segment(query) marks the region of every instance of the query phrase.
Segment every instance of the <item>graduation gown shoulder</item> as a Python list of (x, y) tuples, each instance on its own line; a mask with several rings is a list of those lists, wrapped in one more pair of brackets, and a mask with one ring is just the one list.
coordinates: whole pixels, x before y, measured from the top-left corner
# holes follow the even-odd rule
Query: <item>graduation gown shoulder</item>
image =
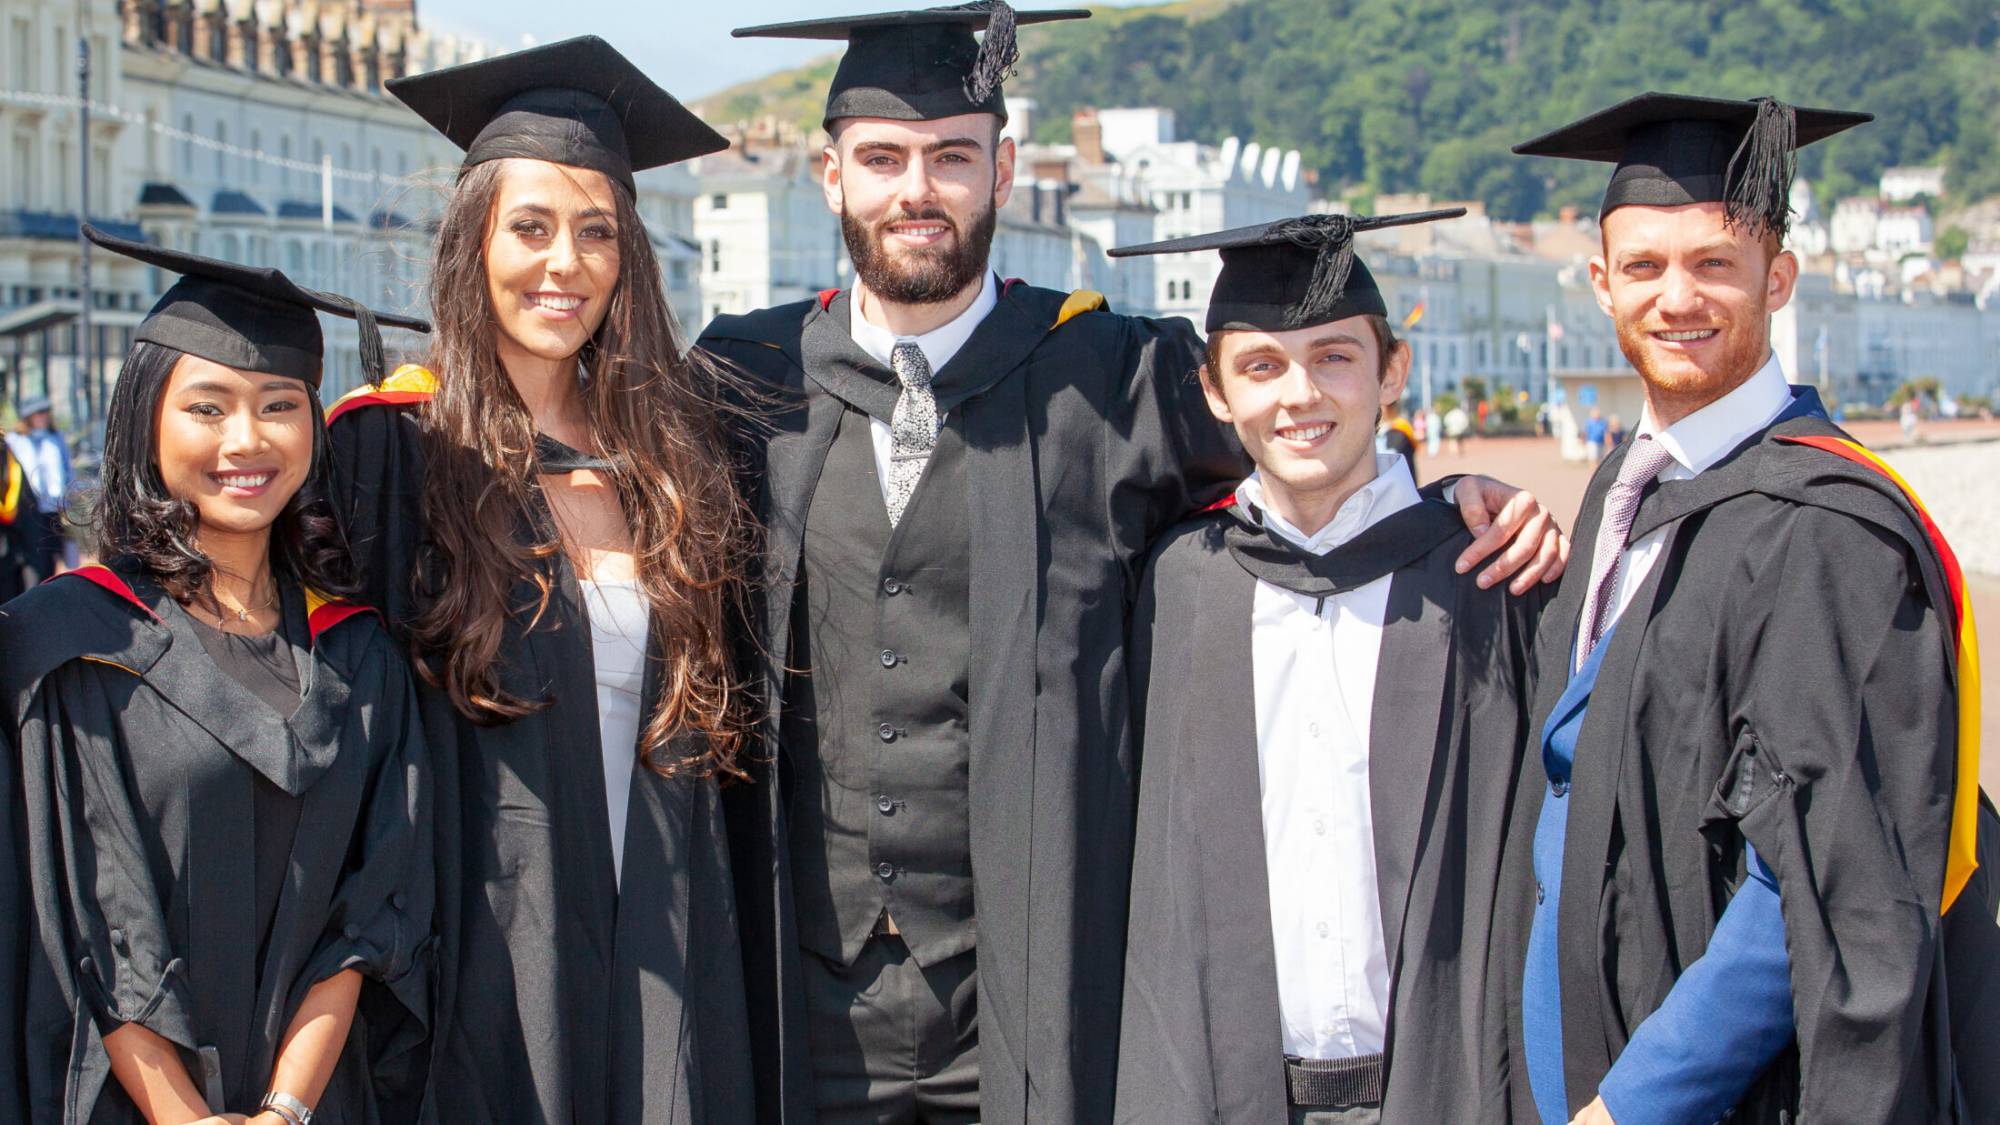
[[(1668, 548), (1611, 635), (1578, 745), (1565, 847), (1560, 968), (1567, 1081), (1572, 1101), (1586, 1100), (1634, 1031), (1705, 948), (1719, 915), (1744, 877), (1744, 844), (1752, 845), (1778, 877), (1791, 972), (1797, 1043), (1752, 1088), (1739, 1109), (1755, 1121), (1795, 1112), (1807, 1120), (1935, 1121), (1979, 1119), (1961, 1091), (1967, 1064), (1992, 1069), (1991, 1033), (1953, 1037), (1955, 984), (1942, 920), (1959, 795), (1978, 781), (1960, 771), (1956, 595), (1924, 516), (1888, 475), (1822, 447), (1848, 439), (1828, 422), (1808, 417), (1779, 422), (1697, 479), (1660, 485), (1644, 500), (1631, 534), (1669, 528)], [(1563, 688), (1582, 592), (1567, 585), (1542, 639), (1541, 715)], [(1588, 558), (1599, 488), (1591, 490), (1576, 548)]]
[[(1133, 620), (1132, 660), (1142, 762), (1116, 1119), (1134, 1124), (1284, 1121), (1287, 1110), (1280, 1011), (1263, 830), (1251, 644), (1256, 580), (1231, 556), (1224, 534), (1235, 517), (1215, 511), (1175, 527), (1151, 557)], [(1532, 707), (1532, 645), (1545, 595), (1510, 596), (1452, 568), (1471, 536), (1452, 518), (1450, 534), (1392, 573), (1369, 736), (1369, 781), (1384, 942), (1391, 974), (1383, 1121), (1510, 1120), (1511, 1059), (1506, 1013), (1518, 992), (1518, 970), (1504, 953), (1528, 923), (1525, 862), (1503, 846), (1520, 814), (1516, 794)]]
[[(419, 682), (422, 723), (438, 760), (439, 983), (430, 1108), (453, 1122), (566, 1125), (603, 1121), (672, 1125), (748, 1121), (753, 1097), (737, 925), (718, 786), (711, 777), (663, 777), (641, 762), (634, 766), (621, 879), (613, 867), (587, 610), (574, 573), (560, 554), (548, 562), (553, 599), (533, 629), (520, 614), (506, 624), (499, 672), (509, 693), (547, 705), (516, 721), (482, 726), (456, 711), (444, 690)], [(425, 373), (394, 395), (395, 387), (366, 388), (330, 412), (336, 511), (361, 566), (364, 589), (405, 644), (420, 606), (419, 586), (437, 565), (424, 515), (429, 450), (421, 410), (435, 382)], [(661, 689), (655, 660), (643, 692), (648, 713)], [(535, 605), (533, 584), (521, 582), (515, 604)]]
[[(1115, 1059), (1135, 776), (1130, 747), (1124, 634), (1145, 553), (1159, 533), (1228, 492), (1249, 468), (1232, 440), (1208, 413), (1196, 379), (1202, 345), (1188, 322), (1117, 316), (1094, 294), (1070, 294), (1007, 281), (990, 313), (937, 378), (971, 380), (974, 390), (947, 415), (966, 439), (971, 566), (970, 830), (978, 919), (982, 1115), (987, 1122), (1105, 1121), (1109, 1117)], [(742, 467), (767, 532), (758, 625), (767, 704), (766, 741), (780, 799), (788, 792), (777, 718), (785, 693), (788, 632), (805, 517), (843, 405), (833, 394), (813, 392), (834, 365), (865, 363), (848, 330), (849, 297), (831, 291), (817, 299), (711, 323), (699, 344), (775, 392), (763, 424), (742, 443)], [(771, 961), (757, 965), (780, 997), (796, 995), (795, 948), (782, 896), (771, 907), (778, 936), (748, 941), (770, 950)], [(759, 1047), (790, 1060), (783, 1090), (811, 1095), (800, 1042)], [(767, 863), (782, 863), (783, 842), (767, 849)]]
[[(22, 861), (30, 880), (22, 938), (30, 950), (19, 1011), (24, 1119), (36, 1122), (135, 1122), (142, 1119), (110, 1075), (102, 1035), (125, 1023), (138, 1023), (179, 1047), (190, 1074), (216, 1111), (255, 1111), (283, 1035), (309, 987), (347, 968), (368, 980), (352, 1031), (318, 1113), (329, 1122), (373, 1122), (413, 1104), (429, 1006), (431, 889), (428, 769), (406, 665), (370, 616), (338, 605), (318, 608), (297, 711), (285, 718), (214, 667), (180, 608), (134, 570), (91, 567), (33, 590), (0, 613), (0, 656), (7, 734), (17, 757)], [(269, 902), (254, 877), (257, 852), (278, 845), (254, 837), (256, 792), (269, 785), (297, 809), (286, 880)], [(285, 613), (307, 617), (303, 599), (291, 588)]]

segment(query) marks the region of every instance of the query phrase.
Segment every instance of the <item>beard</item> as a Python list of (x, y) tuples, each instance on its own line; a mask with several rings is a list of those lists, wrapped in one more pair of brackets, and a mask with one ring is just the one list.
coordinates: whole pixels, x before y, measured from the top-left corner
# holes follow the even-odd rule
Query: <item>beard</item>
[(1648, 330), (1638, 325), (1616, 324), (1616, 332), (1621, 351), (1639, 374), (1650, 395), (1679, 405), (1687, 412), (1714, 401), (1743, 384), (1763, 366), (1770, 348), (1768, 331), (1757, 331), (1756, 326), (1733, 322), (1721, 330), (1724, 346), (1713, 370), (1696, 366), (1682, 358), (1663, 360)]
[[(942, 210), (934, 207), (917, 214), (900, 210), (872, 228), (855, 218), (843, 207), (840, 218), (842, 234), (857, 276), (876, 295), (895, 304), (918, 305), (949, 301), (979, 279), (986, 267), (997, 222), (997, 209), (990, 204), (974, 219), (970, 231), (962, 230)], [(888, 224), (913, 221), (942, 222), (956, 236), (946, 245), (893, 254), (886, 245)]]

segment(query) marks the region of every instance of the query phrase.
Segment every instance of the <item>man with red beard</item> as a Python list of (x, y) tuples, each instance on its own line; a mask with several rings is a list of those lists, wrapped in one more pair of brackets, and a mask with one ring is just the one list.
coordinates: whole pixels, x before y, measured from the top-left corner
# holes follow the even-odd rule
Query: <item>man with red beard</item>
[[(853, 290), (711, 323), (700, 343), (775, 390), (770, 427), (746, 440), (745, 466), (768, 534), (759, 629), (768, 695), (769, 784), (737, 792), (736, 842), (749, 980), (767, 1020), (760, 1032), (767, 1120), (815, 1110), (821, 1125), (880, 1121), (1095, 1122), (1108, 1120), (1116, 1056), (1135, 785), (1125, 651), (1129, 613), (1146, 549), (1157, 533), (1230, 492), (1248, 465), (1211, 421), (1194, 377), (1203, 352), (1190, 324), (1113, 315), (1098, 294), (1057, 292), (994, 277), (987, 252), (1015, 172), (1000, 83), (1015, 63), (1013, 24), (1084, 17), (1084, 12), (1021, 12), (986, 3), (747, 29), (737, 33), (846, 42), (827, 102), (823, 184), (857, 273)], [(1520, 532), (1494, 568), (1524, 589), (1557, 568), (1562, 544), (1527, 500), (1488, 521), (1512, 493), (1492, 485), (1461, 489), (1474, 526), (1493, 525), (1468, 554), (1480, 559)]]
[(1971, 615), (1951, 552), (1900, 479), (1828, 421), (1812, 388), (1791, 386), (1769, 343), (1769, 317), (1791, 298), (1799, 266), (1783, 245), (1796, 148), (1869, 120), (1866, 114), (1647, 93), (1517, 147), (1516, 152), (1615, 163), (1601, 213), (1603, 252), (1589, 265), (1595, 291), (1646, 391), (1637, 432), (1605, 458), (1584, 499), (1577, 542), (1589, 572), (1574, 574), (1543, 617), (1536, 726), (1540, 763), (1515, 841), (1533, 854), (1533, 927), (1524, 952), (1523, 1042), (1529, 1121), (1601, 1123), (1991, 1120), (1996, 1110), (1992, 1016), (1973, 1001), (1995, 996), (1996, 940), (1990, 879), (1976, 878), (1978, 684)]

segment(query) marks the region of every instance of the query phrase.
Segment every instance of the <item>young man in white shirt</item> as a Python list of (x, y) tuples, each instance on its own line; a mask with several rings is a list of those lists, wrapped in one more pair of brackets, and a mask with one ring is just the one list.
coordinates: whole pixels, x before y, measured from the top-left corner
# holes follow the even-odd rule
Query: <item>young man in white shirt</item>
[(1199, 376), (1212, 414), (1233, 429), (1257, 467), (1227, 502), (1167, 533), (1152, 557), (1135, 616), (1133, 656), (1142, 766), (1116, 1116), (1130, 1122), (1292, 1121), (1296, 1125), (1503, 1119), (1507, 1111), (1509, 966), (1488, 959), (1494, 928), (1525, 925), (1527, 913), (1506, 890), (1505, 849), (1530, 713), (1529, 651), (1542, 598), (1483, 589), (1452, 566), (1468, 534), (1449, 506), (1420, 496), (1404, 458), (1374, 447), (1379, 410), (1402, 395), (1412, 357), (1390, 326), (1381, 294), (1351, 245), (1355, 231), (1450, 216), (1456, 211), (1368, 219), (1316, 216), (1123, 251), (1221, 250), (1224, 263), (1208, 308), (1208, 359)]

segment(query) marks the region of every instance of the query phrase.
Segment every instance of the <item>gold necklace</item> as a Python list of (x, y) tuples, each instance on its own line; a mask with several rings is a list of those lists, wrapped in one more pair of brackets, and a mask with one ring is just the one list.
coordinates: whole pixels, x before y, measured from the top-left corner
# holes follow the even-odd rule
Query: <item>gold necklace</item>
[(218, 596), (214, 600), (218, 609), (233, 613), (239, 625), (248, 622), (252, 613), (271, 608), (277, 603), (277, 592), (275, 585), (270, 596), (263, 604), (251, 607), (231, 608), (223, 605)]

